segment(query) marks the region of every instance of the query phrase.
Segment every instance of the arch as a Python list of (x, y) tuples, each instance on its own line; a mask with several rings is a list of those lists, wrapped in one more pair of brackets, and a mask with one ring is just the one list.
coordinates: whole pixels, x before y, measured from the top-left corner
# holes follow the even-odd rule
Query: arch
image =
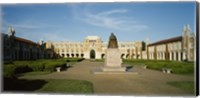
[(126, 54), (126, 59), (128, 59), (129, 55), (130, 54)]
[(125, 54), (123, 54), (125, 53), (121, 54), (121, 58), (123, 59)]
[(101, 55), (102, 60), (105, 56), (105, 54), (101, 54)]
[(74, 56), (74, 54), (71, 54), (72, 59)]
[(178, 60), (179, 56), (177, 51), (176, 54), (176, 61), (180, 60), (179, 59)]
[(68, 54), (66, 54), (69, 59), (70, 55)]
[(95, 59), (95, 50), (92, 49), (90, 52), (90, 59)]
[(180, 57), (182, 62), (183, 60), (183, 53), (182, 51), (180, 56), (182, 57)]
[(83, 52), (81, 55), (82, 59), (84, 56)]
[(76, 54), (76, 57), (79, 58), (79, 54)]
[(63, 57), (66, 55), (62, 54), (62, 58)]
[(132, 57), (133, 59), (135, 54), (132, 54), (131, 57), (131, 59)]

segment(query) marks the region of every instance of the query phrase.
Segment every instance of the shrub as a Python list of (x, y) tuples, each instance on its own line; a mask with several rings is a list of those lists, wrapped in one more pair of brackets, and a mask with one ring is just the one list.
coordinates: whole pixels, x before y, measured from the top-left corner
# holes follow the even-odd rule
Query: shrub
[(18, 74), (32, 71), (32, 69), (26, 65), (15, 65), (16, 69), (15, 67), (15, 72), (13, 73)]
[(3, 77), (8, 78), (14, 78), (15, 76), (15, 68), (17, 68), (13, 65), (11, 64), (7, 64), (3, 66)]
[(45, 63), (43, 62), (34, 62), (34, 63), (27, 65), (34, 71), (43, 71), (45, 67)]
[(44, 71), (54, 72), (56, 69), (56, 67), (61, 67), (65, 65), (65, 62), (48, 62), (50, 63), (46, 63), (45, 66)]
[(25, 65), (18, 65), (8, 64), (4, 64), (3, 69), (3, 76), (6, 78), (15, 78), (17, 74), (24, 73), (24, 72), (28, 72), (32, 71), (32, 69)]

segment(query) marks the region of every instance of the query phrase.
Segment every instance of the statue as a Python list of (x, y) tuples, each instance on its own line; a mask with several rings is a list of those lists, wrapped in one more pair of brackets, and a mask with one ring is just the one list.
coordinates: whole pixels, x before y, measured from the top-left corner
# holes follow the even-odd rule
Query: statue
[(116, 36), (112, 33), (111, 34), (109, 38), (108, 48), (118, 48), (118, 45)]

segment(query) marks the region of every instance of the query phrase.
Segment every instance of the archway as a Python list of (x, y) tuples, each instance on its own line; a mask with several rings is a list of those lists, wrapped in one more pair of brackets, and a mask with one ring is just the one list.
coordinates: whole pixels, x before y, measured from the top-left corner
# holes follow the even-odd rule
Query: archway
[(74, 54), (71, 54), (71, 57), (74, 58)]
[(121, 59), (124, 59), (124, 55), (126, 54), (121, 54)]
[(105, 55), (106, 54), (101, 54), (101, 59), (104, 59)]
[(76, 54), (76, 57), (79, 58), (79, 54)]
[(83, 52), (81, 55), (82, 59), (84, 56)]
[(67, 54), (67, 58), (71, 57), (69, 56), (71, 55)]
[(95, 51), (92, 49), (90, 52), (90, 59), (95, 59)]

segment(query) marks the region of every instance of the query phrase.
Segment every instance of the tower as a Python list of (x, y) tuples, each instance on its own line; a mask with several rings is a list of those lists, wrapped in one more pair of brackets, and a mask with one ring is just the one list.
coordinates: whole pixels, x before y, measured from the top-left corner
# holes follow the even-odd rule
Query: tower
[(13, 27), (11, 26), (10, 25), (8, 29), (8, 33), (9, 37), (13, 36), (12, 37), (15, 35), (15, 31)]
[(183, 56), (183, 60), (186, 60), (187, 62), (188, 58), (189, 46), (189, 35), (191, 31), (189, 23), (187, 26), (186, 24), (183, 28), (182, 37), (182, 42)]

